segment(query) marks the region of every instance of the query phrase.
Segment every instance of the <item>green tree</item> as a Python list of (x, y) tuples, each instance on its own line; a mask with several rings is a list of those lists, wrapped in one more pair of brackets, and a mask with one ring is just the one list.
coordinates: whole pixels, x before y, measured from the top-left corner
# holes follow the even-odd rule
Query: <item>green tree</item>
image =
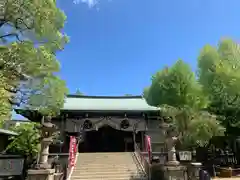
[(149, 104), (154, 106), (167, 105), (178, 108), (186, 107), (186, 106), (190, 107), (194, 109), (199, 109), (207, 107), (208, 103), (208, 99), (206, 97), (203, 93), (201, 85), (196, 81), (195, 74), (191, 70), (189, 66), (181, 60), (178, 60), (173, 66), (169, 68), (167, 67), (153, 75), (152, 80), (151, 86), (145, 89), (144, 96)]
[(28, 93), (27, 92), (24, 98), (25, 100), (26, 98), (25, 104), (25, 108), (37, 110), (42, 114), (48, 116), (57, 116), (63, 106), (65, 99), (65, 95), (68, 93), (68, 89), (66, 87), (65, 81), (64, 81), (59, 78), (55, 76), (48, 76), (40, 79), (34, 79), (32, 83), (29, 83), (25, 89)]
[(205, 92), (209, 95), (210, 103), (208, 110), (223, 117), (219, 119), (223, 122), (221, 123), (227, 128), (226, 134), (232, 134), (239, 135), (240, 127), (240, 120), (239, 122), (240, 114), (240, 78), (240, 48), (239, 44), (229, 39), (222, 39), (217, 47), (213, 47), (209, 45), (205, 46), (202, 50), (199, 56), (198, 61), (198, 74), (200, 83), (203, 85)]
[[(163, 69), (158, 72), (152, 77), (152, 81), (151, 86), (144, 89), (144, 96), (146, 100), (149, 104), (154, 106), (161, 107), (163, 116), (172, 116), (172, 121), (170, 122), (177, 131), (182, 142), (182, 146), (191, 146), (198, 145), (202, 146), (207, 141), (214, 135), (218, 135), (221, 131), (216, 131), (216, 129), (209, 131), (208, 137), (201, 127), (207, 124), (215, 124), (215, 126), (212, 125), (211, 127), (217, 127), (218, 129), (222, 129), (216, 120), (213, 121), (210, 115), (203, 118), (201, 111), (207, 107), (209, 101), (207, 97), (204, 93), (201, 86), (196, 79), (195, 75), (189, 66), (181, 60), (179, 60), (171, 67), (167, 67)], [(196, 128), (199, 129), (198, 133), (193, 136), (191, 134)], [(193, 126), (198, 125), (199, 127)]]
[(12, 130), (17, 133), (18, 133), (18, 136), (13, 136), (10, 138), (11, 142), (8, 146), (6, 150), (11, 153), (16, 154), (22, 155), (28, 158), (29, 161), (32, 161), (34, 158), (35, 160), (40, 149), (40, 137), (39, 124), (33, 123), (22, 123), (18, 126), (16, 126), (11, 129)]
[[(56, 6), (56, 0), (50, 0), (35, 1), (29, 0), (7, 0), (0, 2), (0, 74), (1, 78), (0, 91), (0, 101), (2, 102), (0, 108), (0, 117), (10, 113), (5, 113), (11, 111), (11, 104), (18, 105), (26, 104), (26, 102), (30, 102), (31, 92), (34, 96), (36, 95), (35, 91), (39, 92), (39, 86), (34, 87), (32, 82), (36, 80), (36, 84), (41, 84), (38, 82), (48, 82), (44, 85), (42, 85), (44, 91), (50, 82), (63, 85), (64, 83), (54, 74), (59, 71), (60, 67), (55, 55), (57, 51), (62, 50), (64, 46), (68, 41), (68, 38), (62, 31), (66, 17), (62, 11)], [(64, 86), (61, 92), (65, 92), (65, 88)]]

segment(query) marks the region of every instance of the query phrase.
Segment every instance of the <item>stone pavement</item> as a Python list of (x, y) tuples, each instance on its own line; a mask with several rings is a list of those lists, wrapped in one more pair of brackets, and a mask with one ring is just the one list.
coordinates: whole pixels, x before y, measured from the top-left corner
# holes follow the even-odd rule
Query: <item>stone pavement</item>
[(215, 177), (217, 178), (211, 178), (214, 180), (240, 180), (240, 177), (236, 177), (226, 178)]

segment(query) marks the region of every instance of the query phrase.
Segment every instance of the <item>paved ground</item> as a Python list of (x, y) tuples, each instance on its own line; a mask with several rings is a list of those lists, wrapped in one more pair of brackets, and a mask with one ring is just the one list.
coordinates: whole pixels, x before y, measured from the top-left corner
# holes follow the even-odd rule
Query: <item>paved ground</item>
[(220, 178), (216, 177), (218, 178), (213, 178), (211, 179), (218, 180), (240, 180), (240, 177), (236, 177), (226, 178)]

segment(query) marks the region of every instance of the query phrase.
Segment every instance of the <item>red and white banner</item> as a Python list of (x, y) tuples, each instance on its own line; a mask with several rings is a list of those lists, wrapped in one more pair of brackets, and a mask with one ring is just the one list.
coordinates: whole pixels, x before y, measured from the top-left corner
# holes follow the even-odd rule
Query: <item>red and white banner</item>
[(149, 135), (145, 135), (146, 149), (146, 150), (148, 153), (149, 158), (149, 162), (151, 162), (152, 158), (152, 150), (151, 141), (151, 137)]
[(76, 137), (72, 136), (70, 136), (69, 152), (69, 166), (72, 167), (75, 165), (75, 161), (77, 150), (77, 142)]

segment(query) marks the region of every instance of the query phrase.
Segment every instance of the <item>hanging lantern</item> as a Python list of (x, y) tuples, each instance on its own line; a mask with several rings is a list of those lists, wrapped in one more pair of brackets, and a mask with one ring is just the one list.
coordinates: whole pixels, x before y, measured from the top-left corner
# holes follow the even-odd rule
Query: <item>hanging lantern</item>
[(92, 122), (89, 120), (85, 120), (83, 124), (83, 129), (91, 129), (93, 126)]
[(125, 119), (125, 120), (122, 121), (120, 125), (121, 129), (127, 129), (130, 125), (129, 121)]

